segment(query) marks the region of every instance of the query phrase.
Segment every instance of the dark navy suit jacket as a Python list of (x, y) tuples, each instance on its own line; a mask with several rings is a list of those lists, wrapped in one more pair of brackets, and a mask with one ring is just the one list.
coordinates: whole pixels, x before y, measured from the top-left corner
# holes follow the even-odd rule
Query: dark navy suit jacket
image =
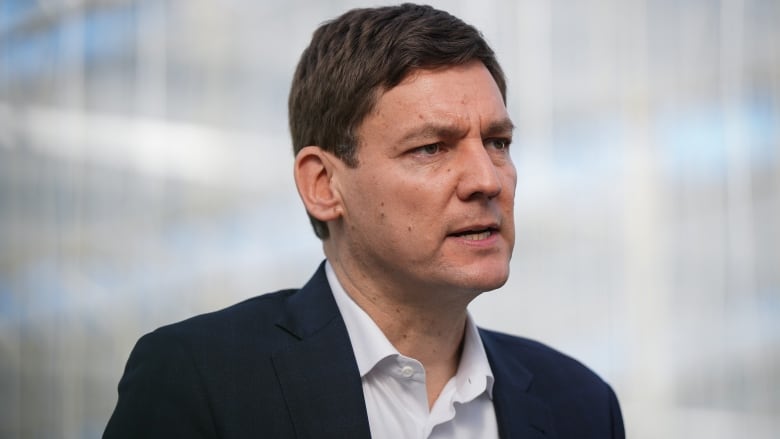
[[(311, 280), (301, 290), (286, 290), (260, 296), (225, 309), (161, 328), (141, 338), (132, 352), (120, 382), (118, 403), (104, 433), (105, 438), (207, 438), (370, 438), (370, 432), (359, 373), (346, 329), (321, 266)], [(480, 333), (495, 377), (493, 399), (501, 438), (624, 438), (620, 408), (612, 389), (596, 375), (578, 362), (537, 342), (481, 329)]]

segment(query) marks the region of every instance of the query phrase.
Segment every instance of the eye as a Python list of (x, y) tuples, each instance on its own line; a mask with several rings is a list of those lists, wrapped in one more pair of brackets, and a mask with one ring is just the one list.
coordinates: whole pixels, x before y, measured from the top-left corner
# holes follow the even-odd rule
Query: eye
[(511, 143), (511, 140), (506, 138), (493, 138), (486, 140), (486, 144), (492, 147), (497, 150), (504, 150), (508, 149)]
[(416, 149), (416, 151), (422, 154), (427, 155), (434, 155), (438, 153), (442, 150), (442, 144), (440, 143), (433, 143), (435, 144), (430, 144), (422, 146)]

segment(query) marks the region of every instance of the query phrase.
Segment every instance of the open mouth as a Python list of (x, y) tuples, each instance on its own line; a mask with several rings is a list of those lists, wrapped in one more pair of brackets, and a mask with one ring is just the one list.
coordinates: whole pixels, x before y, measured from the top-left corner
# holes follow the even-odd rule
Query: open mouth
[(461, 232), (453, 233), (452, 236), (458, 237), (467, 240), (472, 241), (476, 241), (483, 240), (488, 238), (497, 231), (495, 229), (487, 228), (489, 229), (473, 230), (466, 230)]

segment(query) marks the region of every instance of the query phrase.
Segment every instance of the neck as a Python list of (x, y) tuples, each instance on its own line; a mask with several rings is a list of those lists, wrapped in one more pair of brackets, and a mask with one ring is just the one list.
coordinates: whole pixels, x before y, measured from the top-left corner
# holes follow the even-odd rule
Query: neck
[(365, 276), (358, 270), (352, 270), (337, 261), (331, 260), (331, 264), (344, 290), (374, 321), (395, 348), (402, 354), (421, 362), (425, 369), (429, 406), (432, 406), (444, 386), (455, 375), (459, 363), (467, 315), (466, 308), (471, 299), (455, 294), (440, 294), (436, 291), (415, 290), (407, 286), (391, 286), (386, 282), (376, 282), (375, 276)]

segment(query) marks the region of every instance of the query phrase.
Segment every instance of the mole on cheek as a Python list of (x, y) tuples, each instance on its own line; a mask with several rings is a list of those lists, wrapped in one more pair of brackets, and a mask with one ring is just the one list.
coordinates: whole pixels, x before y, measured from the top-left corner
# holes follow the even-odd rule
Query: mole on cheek
[(412, 231), (412, 227), (410, 226), (408, 226), (408, 231), (411, 232)]

